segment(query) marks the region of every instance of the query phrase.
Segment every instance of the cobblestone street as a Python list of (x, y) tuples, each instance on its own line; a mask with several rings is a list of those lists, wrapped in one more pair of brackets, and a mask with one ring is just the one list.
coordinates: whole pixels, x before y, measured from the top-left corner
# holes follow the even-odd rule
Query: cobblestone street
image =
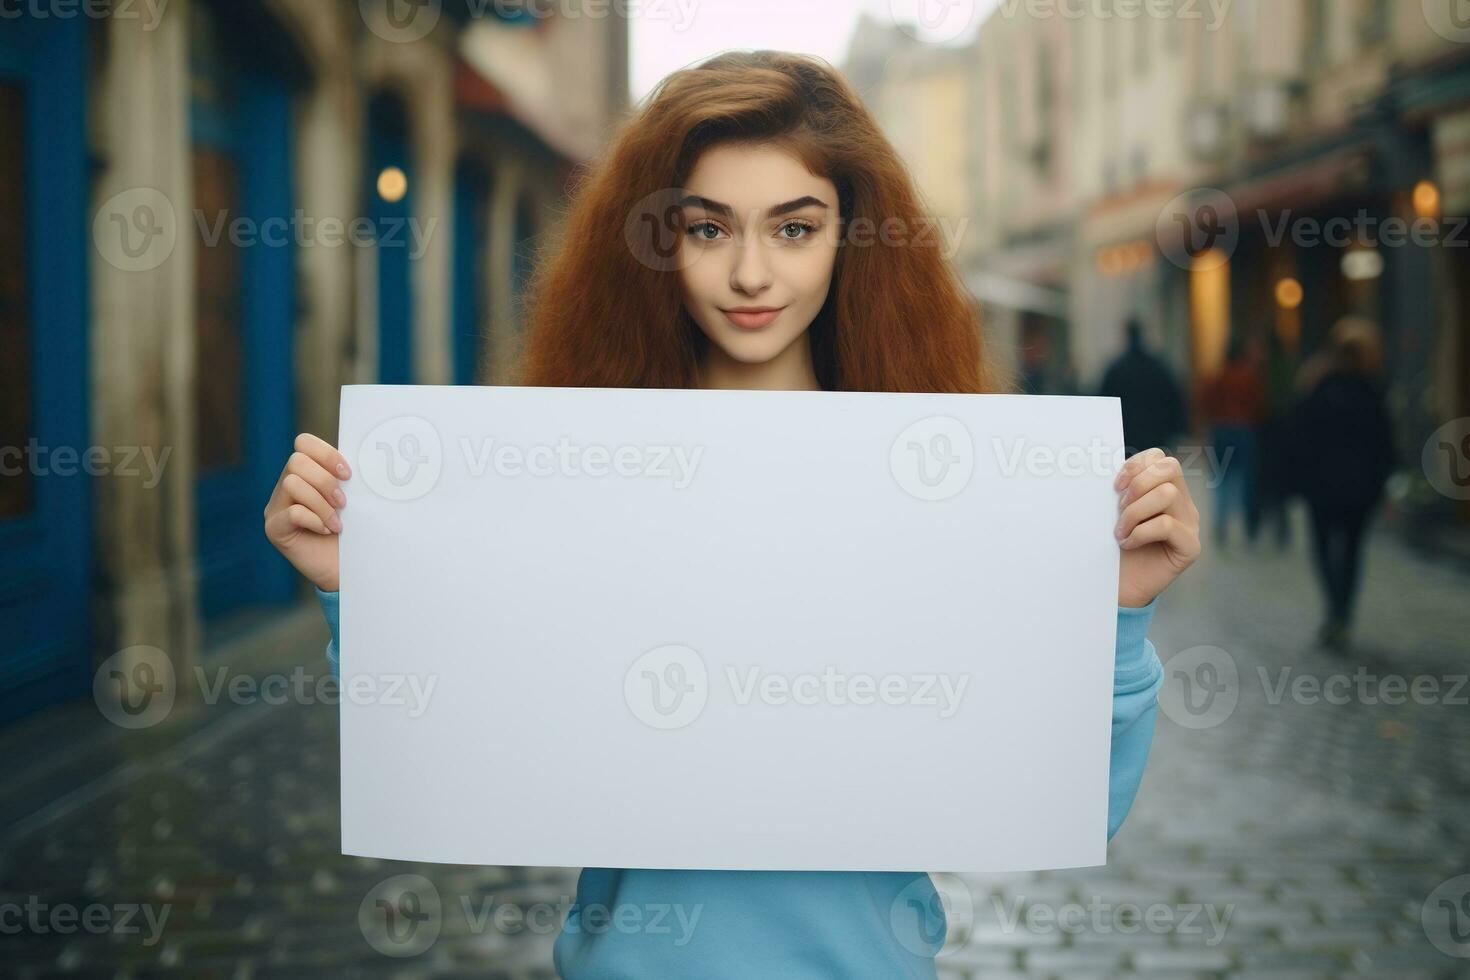
[[(1375, 535), (1367, 565), (1355, 648), (1341, 659), (1313, 647), (1320, 609), (1301, 533), (1283, 554), (1272, 543), (1216, 549), (1161, 602), (1151, 635), (1167, 668), (1150, 766), (1127, 822), (1112, 843), (1107, 868), (1018, 876), (968, 876), (959, 891), (972, 907), (970, 940), (942, 957), (952, 976), (1102, 977), (1112, 975), (1307, 978), (1341, 975), (1395, 978), (1470, 976), (1470, 959), (1445, 956), (1428, 940), (1431, 934), (1454, 950), (1445, 918), (1421, 921), (1427, 900), (1451, 899), (1464, 958), (1470, 877), (1436, 891), (1437, 886), (1470, 872), (1470, 687), (1470, 612), (1464, 573), (1416, 557), (1388, 535)], [(1201, 718), (1184, 711), (1184, 677), (1206, 681), (1200, 663), (1223, 665), (1227, 656), (1239, 676)], [(1032, 929), (1016, 917), (1017, 903), (1039, 907)]]
[[(1470, 576), (1410, 553), (1389, 534), (1378, 533), (1370, 548), (1356, 647), (1343, 658), (1313, 648), (1319, 608), (1301, 537), (1284, 553), (1271, 544), (1216, 550), (1163, 601), (1152, 633), (1168, 674), (1153, 753), (1138, 800), (1103, 869), (1028, 875), (935, 876), (950, 903), (950, 942), (940, 960), (945, 977), (1459, 977), (1470, 972), (1470, 941), (1470, 871), (1470, 693), (1462, 679), (1470, 665)], [(575, 871), (415, 865), (341, 857), (338, 853), (337, 711), (327, 703), (210, 707), (149, 731), (93, 734), (102, 724), (90, 704), (40, 732), (30, 729), (0, 740), (21, 774), (6, 787), (0, 901), (42, 907), (36, 925), (4, 937), (0, 969), (9, 976), (402, 976), (551, 977), (551, 941), (575, 882)], [(406, 873), (431, 879), (442, 909), (439, 939), (423, 954), (402, 958), (374, 923), (375, 903)], [(271, 670), (321, 669), (321, 629), (275, 660)], [(556, 916), (504, 917), (492, 909), (556, 907)], [(37, 815), (18, 807), (17, 797), (54, 801)], [(46, 916), (51, 906), (71, 907), (71, 921)]]

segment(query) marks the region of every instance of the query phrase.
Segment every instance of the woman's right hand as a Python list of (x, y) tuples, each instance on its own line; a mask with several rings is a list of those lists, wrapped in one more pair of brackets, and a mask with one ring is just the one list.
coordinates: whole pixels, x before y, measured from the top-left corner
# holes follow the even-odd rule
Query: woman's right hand
[(291, 563), (294, 567), (324, 592), (339, 591), (339, 535), (341, 523), (336, 511), (347, 504), (341, 481), (350, 478), (351, 472), (346, 459), (336, 448), (315, 435), (303, 432), (295, 438), (294, 451), (288, 460), (264, 510), (266, 537)]

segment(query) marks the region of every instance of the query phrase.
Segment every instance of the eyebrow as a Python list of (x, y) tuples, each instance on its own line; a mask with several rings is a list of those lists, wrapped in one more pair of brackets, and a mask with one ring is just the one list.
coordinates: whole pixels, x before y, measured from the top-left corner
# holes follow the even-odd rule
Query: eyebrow
[[(810, 205), (826, 209), (830, 206), (815, 196), (806, 195), (771, 207), (766, 212), (767, 217), (777, 217)], [(677, 203), (681, 207), (694, 205), (712, 213), (727, 217), (733, 217), (733, 209), (727, 204), (692, 194), (684, 197)]]

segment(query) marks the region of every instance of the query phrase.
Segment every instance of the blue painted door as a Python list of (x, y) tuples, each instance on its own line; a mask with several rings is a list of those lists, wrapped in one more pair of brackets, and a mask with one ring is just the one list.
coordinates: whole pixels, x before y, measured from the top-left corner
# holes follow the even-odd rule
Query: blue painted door
[(0, 129), (5, 150), (0, 155), (0, 724), (47, 705), (86, 694), (90, 689), (91, 653), (90, 607), (92, 575), (89, 477), (82, 467), (88, 439), (87, 262), (88, 202), (85, 144), (86, 20), (19, 16), (0, 26)]
[(415, 239), (411, 227), (414, 174), (408, 151), (408, 124), (401, 101), (385, 92), (372, 100), (369, 110), (365, 203), (365, 214), (373, 224), (377, 246), (378, 377), (381, 384), (413, 384), (412, 338), (413, 334), (411, 263)]
[(454, 200), (453, 296), (454, 348), (454, 384), (471, 385), (477, 383), (477, 370), (486, 352), (486, 339), (483, 333), (486, 296), (483, 279), (488, 220), (489, 182), (483, 169), (469, 161), (464, 161), (457, 167)]
[(294, 317), (294, 234), (292, 230), (291, 97), (286, 80), (253, 67), (247, 52), (234, 52), (208, 15), (208, 5), (198, 4), (191, 20), (191, 131), (195, 203), (197, 327), (198, 356), (195, 397), (198, 474), (196, 489), (199, 597), (202, 614), (209, 620), (254, 604), (288, 601), (296, 585), (289, 564), (269, 545), (261, 531), (261, 510), (291, 449), (293, 435), (292, 328)]

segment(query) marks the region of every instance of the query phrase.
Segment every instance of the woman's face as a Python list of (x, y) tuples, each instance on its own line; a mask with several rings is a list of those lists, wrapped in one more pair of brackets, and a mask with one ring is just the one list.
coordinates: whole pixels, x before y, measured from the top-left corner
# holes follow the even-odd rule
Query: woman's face
[(801, 342), (828, 295), (837, 252), (838, 204), (836, 187), (830, 180), (812, 175), (795, 156), (775, 147), (746, 144), (719, 144), (703, 152), (684, 185), (679, 265), (684, 306), (709, 340), (730, 359), (752, 365), (773, 361)]

